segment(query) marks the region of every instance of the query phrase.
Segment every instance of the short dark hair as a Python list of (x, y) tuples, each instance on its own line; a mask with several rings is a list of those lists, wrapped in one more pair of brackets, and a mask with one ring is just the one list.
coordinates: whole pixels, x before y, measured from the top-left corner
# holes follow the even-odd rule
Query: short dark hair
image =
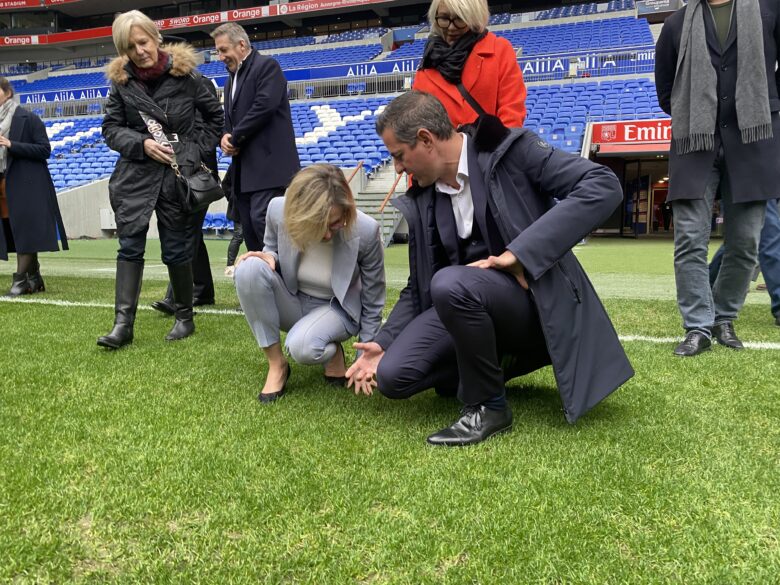
[(376, 131), (380, 136), (388, 129), (392, 129), (397, 140), (403, 144), (414, 146), (417, 141), (417, 133), (420, 128), (428, 129), (437, 139), (446, 140), (452, 137), (454, 130), (445, 108), (435, 96), (421, 91), (413, 90), (393, 99), (378, 117), (376, 123)]

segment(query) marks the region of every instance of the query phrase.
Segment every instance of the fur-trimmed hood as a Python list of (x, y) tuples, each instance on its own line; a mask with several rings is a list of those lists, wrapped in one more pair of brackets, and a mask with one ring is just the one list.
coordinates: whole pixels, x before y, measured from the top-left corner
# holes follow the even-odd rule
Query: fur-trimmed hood
[[(183, 77), (190, 74), (196, 69), (197, 63), (196, 54), (194, 48), (190, 45), (186, 43), (175, 43), (177, 44), (160, 45), (159, 50), (169, 54), (171, 58), (168, 73), (175, 77)], [(114, 59), (106, 66), (106, 75), (109, 81), (122, 85), (126, 85), (130, 77), (129, 68), (129, 57), (125, 55)]]

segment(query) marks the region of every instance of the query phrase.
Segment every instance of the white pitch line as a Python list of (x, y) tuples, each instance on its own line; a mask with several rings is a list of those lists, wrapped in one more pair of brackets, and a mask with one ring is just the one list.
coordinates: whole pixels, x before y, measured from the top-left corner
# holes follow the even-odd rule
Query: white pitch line
[[(12, 297), (0, 297), (0, 302), (27, 304), (38, 304), (52, 306), (67, 307), (90, 308), (101, 308), (114, 309), (114, 304), (91, 302), (80, 302), (59, 300), (47, 299), (36, 299)], [(230, 315), (243, 315), (242, 311), (235, 309), (206, 309), (199, 307), (194, 307), (195, 311), (199, 314)], [(138, 310), (155, 310), (149, 306), (139, 305)]]
[[(68, 307), (101, 308), (112, 309), (114, 304), (90, 302), (79, 302), (60, 300), (11, 297), (0, 297), (0, 302), (24, 304), (38, 304), (51, 306)], [(657, 344), (678, 344), (681, 339), (672, 337), (657, 337), (638, 335), (619, 335), (620, 340), (624, 342), (643, 342)], [(195, 311), (199, 314), (222, 315), (243, 315), (243, 311), (236, 309), (210, 309), (195, 307)], [(780, 350), (780, 343), (772, 342), (743, 342), (746, 348), (768, 350)], [(152, 311), (152, 307), (140, 305), (138, 309)]]

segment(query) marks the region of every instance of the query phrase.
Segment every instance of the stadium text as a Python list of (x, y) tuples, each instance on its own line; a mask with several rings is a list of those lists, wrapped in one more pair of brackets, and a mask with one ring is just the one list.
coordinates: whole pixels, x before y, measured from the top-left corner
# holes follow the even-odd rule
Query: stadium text
[(23, 94), (19, 96), (22, 104), (83, 100), (106, 98), (109, 94), (110, 88), (106, 87), (103, 88), (94, 88), (81, 90)]

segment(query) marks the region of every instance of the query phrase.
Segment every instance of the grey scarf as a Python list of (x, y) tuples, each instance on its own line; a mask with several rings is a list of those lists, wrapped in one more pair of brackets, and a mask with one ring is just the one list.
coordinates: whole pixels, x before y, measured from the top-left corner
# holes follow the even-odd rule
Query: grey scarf
[[(19, 104), (12, 99), (8, 99), (0, 108), (0, 136), (8, 137), (13, 116)], [(0, 146), (0, 173), (4, 173), (7, 167), (7, 148), (3, 146)]]
[[(686, 10), (671, 100), (675, 147), (678, 155), (698, 151), (714, 150), (714, 136), (718, 112), (717, 75), (712, 65), (707, 45), (704, 18), (711, 18), (708, 6), (703, 6), (708, 0), (689, 0)], [(737, 79), (735, 103), (739, 128), (743, 144), (771, 138), (773, 134), (768, 96), (768, 90), (761, 20), (758, 0), (734, 0), (736, 22), (732, 22), (732, 26), (737, 26)]]

